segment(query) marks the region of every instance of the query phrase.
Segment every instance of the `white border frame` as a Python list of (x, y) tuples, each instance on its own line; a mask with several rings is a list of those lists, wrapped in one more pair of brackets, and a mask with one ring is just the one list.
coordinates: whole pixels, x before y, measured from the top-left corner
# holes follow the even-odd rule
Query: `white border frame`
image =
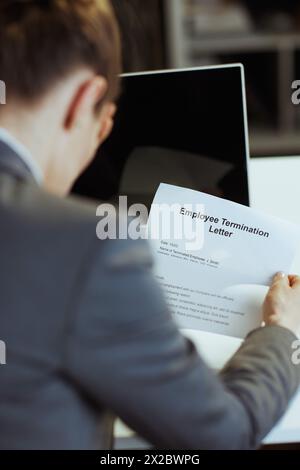
[(250, 146), (249, 139), (248, 116), (247, 108), (246, 89), (245, 72), (243, 64), (239, 63), (234, 63), (232, 64), (228, 64), (212, 66), (206, 66), (185, 68), (173, 69), (168, 69), (149, 71), (140, 72), (132, 73), (125, 73), (120, 76), (123, 78), (141, 76), (147, 76), (152, 75), (177, 73), (198, 71), (215, 70), (221, 69), (222, 70), (230, 68), (239, 68), (241, 72), (242, 98), (244, 119), (245, 137), (246, 160), (246, 164), (248, 185), (248, 190), (249, 204), (251, 208), (253, 201), (251, 190), (250, 179)]

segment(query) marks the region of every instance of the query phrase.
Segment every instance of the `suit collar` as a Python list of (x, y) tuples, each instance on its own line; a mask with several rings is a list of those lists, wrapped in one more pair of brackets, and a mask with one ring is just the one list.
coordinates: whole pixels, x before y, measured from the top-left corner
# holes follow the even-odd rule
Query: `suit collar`
[(29, 149), (11, 134), (6, 128), (0, 127), (0, 142), (5, 144), (24, 162), (26, 166), (30, 171), (36, 180), (38, 184), (42, 184), (43, 179), (43, 175), (40, 167), (38, 163), (34, 159)]
[(7, 173), (12, 175), (22, 180), (28, 180), (34, 182), (35, 180), (34, 176), (31, 171), (29, 167), (21, 157), (8, 145), (0, 140), (0, 173)]

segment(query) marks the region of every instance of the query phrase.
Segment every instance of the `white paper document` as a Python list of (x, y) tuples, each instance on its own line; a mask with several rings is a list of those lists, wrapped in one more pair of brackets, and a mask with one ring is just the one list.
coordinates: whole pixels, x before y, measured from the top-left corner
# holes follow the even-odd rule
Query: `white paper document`
[(261, 305), (273, 276), (279, 271), (289, 273), (295, 256), (300, 244), (300, 227), (264, 214), (247, 207), (196, 191), (168, 185), (161, 184), (154, 199), (147, 227), (155, 258), (155, 274), (164, 291), (167, 302), (179, 326), (184, 329), (197, 330), (239, 338), (244, 338), (252, 330), (260, 326), (262, 321)]

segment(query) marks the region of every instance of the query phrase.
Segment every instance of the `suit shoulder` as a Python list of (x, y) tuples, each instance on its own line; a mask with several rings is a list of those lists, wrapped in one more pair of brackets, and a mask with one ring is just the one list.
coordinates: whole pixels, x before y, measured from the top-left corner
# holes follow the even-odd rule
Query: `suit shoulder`
[(63, 198), (58, 197), (50, 194), (42, 190), (39, 190), (39, 201), (36, 203), (42, 208), (46, 208), (50, 211), (49, 215), (57, 218), (57, 215), (62, 215), (66, 221), (78, 221), (87, 222), (91, 221), (95, 224), (96, 216), (96, 212), (98, 205), (102, 203), (94, 201), (71, 195), (67, 197)]
[(87, 224), (92, 223), (95, 225), (96, 219), (96, 210), (98, 205), (96, 201), (92, 201), (74, 196), (64, 197), (59, 197), (47, 192), (35, 184), (30, 184), (22, 182), (11, 181), (7, 180), (5, 185), (2, 189), (0, 196), (0, 201), (2, 212), (8, 211), (11, 213), (27, 214), (31, 220), (38, 224), (38, 222), (50, 224), (52, 221), (56, 226), (77, 223)]
[(97, 208), (105, 202), (89, 200), (80, 197), (72, 196), (62, 198), (52, 195), (35, 185), (14, 182), (10, 183), (6, 179), (5, 190), (3, 184), (0, 193), (0, 214), (14, 225), (18, 224), (20, 234), (25, 234), (29, 237), (35, 234), (35, 239), (42, 239), (45, 245), (59, 244), (74, 250), (75, 245), (81, 252), (84, 246), (92, 244), (97, 252), (101, 252), (103, 257), (112, 266), (119, 267), (148, 262), (151, 258), (148, 244), (143, 240), (131, 240), (129, 236), (124, 238), (124, 232), (129, 222), (126, 217), (122, 223), (127, 225), (123, 229), (123, 237), (118, 236), (120, 221), (120, 215), (116, 206), (112, 204), (112, 217), (116, 227), (116, 237), (104, 239), (99, 238), (97, 228), (101, 217), (97, 215)]

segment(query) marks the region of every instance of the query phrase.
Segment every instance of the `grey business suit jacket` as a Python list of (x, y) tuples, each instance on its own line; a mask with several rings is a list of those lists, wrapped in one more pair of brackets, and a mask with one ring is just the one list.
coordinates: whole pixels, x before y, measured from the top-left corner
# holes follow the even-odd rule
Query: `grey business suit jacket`
[(62, 200), (47, 194), (34, 183), (29, 171), (15, 153), (1, 143), (0, 154), (0, 337), (7, 345), (7, 365), (0, 367), (0, 449), (107, 449), (111, 444), (113, 416), (117, 415), (139, 434), (154, 445), (164, 448), (205, 449), (255, 449), (281, 416), (299, 384), (300, 371), (291, 361), (293, 334), (281, 327), (270, 327), (253, 332), (220, 375), (216, 376), (203, 362), (192, 343), (181, 335), (172, 319), (160, 290), (151, 275), (152, 261), (146, 243), (116, 240), (99, 241), (96, 237), (96, 217), (93, 205), (74, 199)]

